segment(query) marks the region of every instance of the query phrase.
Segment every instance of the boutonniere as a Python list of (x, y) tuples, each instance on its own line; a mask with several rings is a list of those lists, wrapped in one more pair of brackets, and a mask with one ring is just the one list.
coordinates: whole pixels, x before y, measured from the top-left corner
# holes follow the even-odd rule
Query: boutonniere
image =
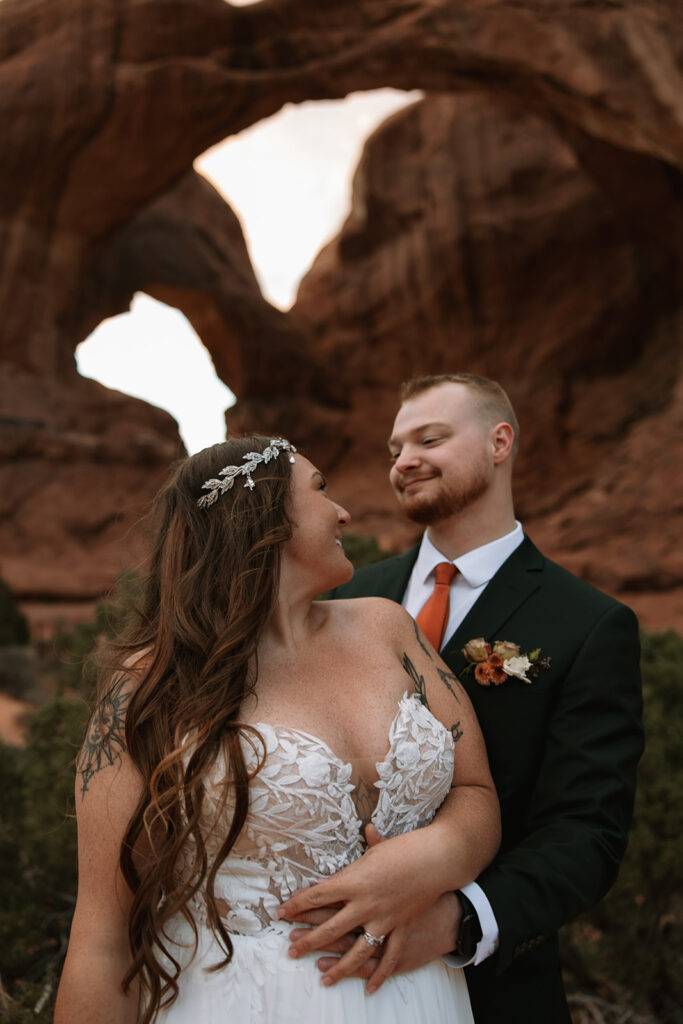
[(483, 686), (500, 685), (512, 677), (530, 684), (541, 668), (546, 669), (550, 668), (550, 658), (541, 658), (541, 648), (536, 649), (527, 654), (522, 654), (518, 645), (508, 641), (497, 641), (492, 645), (477, 637), (466, 644), (462, 651), (468, 663), (463, 672), (474, 671), (476, 682)]

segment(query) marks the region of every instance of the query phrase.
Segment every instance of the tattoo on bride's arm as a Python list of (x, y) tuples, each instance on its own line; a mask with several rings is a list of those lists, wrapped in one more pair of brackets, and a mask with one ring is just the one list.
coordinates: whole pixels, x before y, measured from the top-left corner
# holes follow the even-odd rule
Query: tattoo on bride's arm
[(450, 731), (453, 737), (454, 743), (456, 743), (463, 736), (463, 732), (460, 726), (461, 726), (460, 720), (459, 720), (450, 727)]
[[(437, 671), (442, 681), (452, 695), (456, 702), (460, 703), (456, 688), (464, 692), (464, 688), (454, 673), (437, 668)], [(463, 736), (460, 719), (450, 726), (450, 731), (453, 737), (454, 743), (457, 743), (459, 739)]]
[(420, 629), (415, 620), (413, 620), (413, 625), (415, 632), (417, 640), (424, 653), (433, 661), (431, 653), (423, 641), (423, 635)]
[(416, 691), (418, 694), (421, 702), (425, 707), (429, 708), (424, 677), (419, 674), (407, 653), (408, 652), (404, 652), (403, 661), (403, 667), (412, 680)]
[(444, 684), (457, 702), (460, 703), (460, 700), (456, 691), (456, 689), (464, 693), (464, 688), (455, 674), (449, 671), (446, 671), (438, 667), (437, 669), (438, 674)]
[[(403, 663), (403, 667), (413, 681), (414, 686), (423, 705), (429, 708), (429, 704), (427, 699), (425, 682), (423, 676), (419, 674), (407, 653), (404, 651)], [(438, 669), (439, 674), (445, 684), (457, 701), (458, 698), (450, 684), (449, 680), (454, 681), (458, 687), (461, 685), (455, 676), (451, 673)], [(460, 719), (449, 728), (455, 744), (464, 735), (461, 726)]]
[(117, 674), (114, 678), (110, 690), (97, 706), (89, 723), (86, 737), (77, 762), (77, 770), (82, 776), (81, 796), (82, 800), (88, 790), (90, 781), (97, 772), (115, 763), (125, 749), (124, 735), (125, 731), (124, 713), (131, 696), (130, 689), (125, 688), (129, 681), (127, 677)]

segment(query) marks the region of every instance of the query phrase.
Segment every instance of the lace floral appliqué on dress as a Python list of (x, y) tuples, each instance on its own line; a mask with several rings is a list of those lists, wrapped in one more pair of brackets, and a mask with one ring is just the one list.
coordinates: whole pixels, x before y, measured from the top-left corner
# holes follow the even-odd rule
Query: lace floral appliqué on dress
[[(367, 1020), (384, 1021), (382, 1006), (387, 1006), (387, 1022), (396, 1011), (396, 998), (403, 1006), (417, 978), (444, 971), (444, 1020), (467, 1024), (472, 1020), (461, 974), (438, 962), (404, 977), (389, 980), (369, 1002), (360, 979), (348, 979), (329, 990), (322, 988), (313, 956), (294, 962), (286, 954), (291, 925), (277, 920), (277, 907), (295, 891), (331, 875), (361, 856), (365, 849), (361, 821), (353, 798), (352, 765), (341, 760), (324, 741), (299, 729), (256, 722), (256, 728), (265, 745), (265, 763), (250, 785), (250, 805), (246, 823), (228, 859), (219, 867), (214, 893), (227, 928), (234, 938), (234, 955), (231, 964), (212, 975), (204, 969), (223, 958), (206, 924), (204, 900), (198, 896), (191, 907), (201, 935), (196, 957), (190, 958), (193, 937), (180, 918), (169, 930), (169, 937), (187, 950), (186, 966), (181, 975), (179, 998), (159, 1019), (172, 1024), (227, 1021), (363, 1022), (366, 1002), (374, 1015)], [(389, 750), (377, 767), (378, 800), (371, 819), (381, 834), (390, 837), (427, 825), (450, 790), (454, 758), (454, 737), (414, 695), (404, 695), (389, 731)], [(209, 859), (217, 853), (224, 830), (219, 816), (230, 816), (230, 803), (221, 811), (221, 782), (218, 765), (207, 787), (205, 840)], [(243, 747), (248, 767), (255, 768), (258, 759), (251, 742), (245, 737)], [(427, 1001), (432, 1011), (441, 998), (435, 990)], [(454, 990), (463, 1008), (461, 1015), (454, 1014)], [(345, 1005), (341, 1017), (334, 1008), (342, 997)], [(350, 998), (359, 1002), (355, 1010), (347, 1003)]]

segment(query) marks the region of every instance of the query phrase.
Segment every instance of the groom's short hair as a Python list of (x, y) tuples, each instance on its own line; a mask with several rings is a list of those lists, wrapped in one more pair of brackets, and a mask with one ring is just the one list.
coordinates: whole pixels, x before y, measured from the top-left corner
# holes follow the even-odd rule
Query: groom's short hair
[(509, 423), (513, 428), (515, 437), (513, 455), (517, 453), (519, 433), (519, 424), (511, 402), (505, 390), (494, 380), (468, 373), (453, 373), (451, 374), (430, 375), (414, 377), (403, 383), (400, 390), (400, 399), (402, 403), (416, 396), (443, 384), (454, 383), (466, 386), (473, 392), (479, 412), (485, 422), (492, 425), (499, 422)]

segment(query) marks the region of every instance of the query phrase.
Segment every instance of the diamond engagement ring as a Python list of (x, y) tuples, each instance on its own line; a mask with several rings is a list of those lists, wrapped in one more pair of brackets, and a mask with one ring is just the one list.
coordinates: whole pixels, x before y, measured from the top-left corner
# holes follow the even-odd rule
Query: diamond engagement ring
[(384, 935), (377, 937), (368, 932), (367, 930), (363, 929), (362, 935), (367, 944), (372, 947), (379, 947), (384, 943), (386, 936)]

